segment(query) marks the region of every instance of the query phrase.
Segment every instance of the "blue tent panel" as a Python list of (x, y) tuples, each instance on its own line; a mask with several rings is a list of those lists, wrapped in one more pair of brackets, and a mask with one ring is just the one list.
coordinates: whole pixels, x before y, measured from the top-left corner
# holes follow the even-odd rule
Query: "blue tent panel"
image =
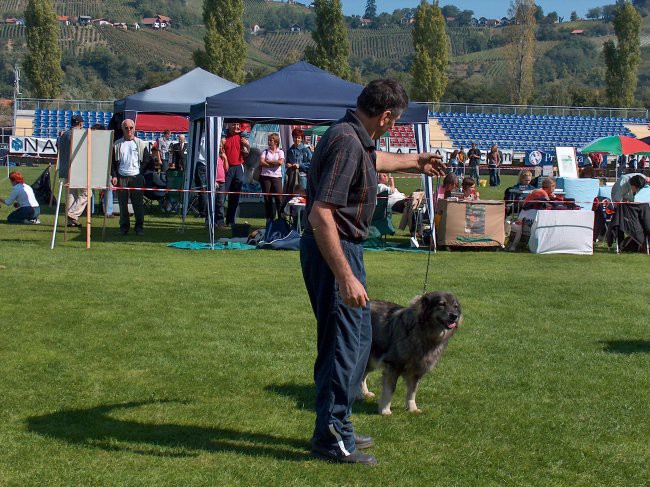
[[(195, 120), (205, 117), (220, 117), (254, 122), (267, 121), (290, 124), (316, 124), (338, 120), (344, 116), (346, 110), (355, 108), (357, 98), (364, 87), (341, 79), (306, 62), (301, 61), (241, 87), (209, 97), (202, 103), (192, 106), (191, 119)], [(402, 116), (399, 123), (422, 123), (427, 121), (427, 109), (425, 105), (410, 104), (408, 109)]]

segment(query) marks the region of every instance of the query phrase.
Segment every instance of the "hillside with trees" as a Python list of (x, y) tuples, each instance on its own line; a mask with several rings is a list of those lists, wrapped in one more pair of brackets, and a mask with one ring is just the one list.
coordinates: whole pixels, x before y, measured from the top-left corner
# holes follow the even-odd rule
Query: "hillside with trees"
[[(111, 26), (61, 24), (58, 44), (63, 53), (64, 78), (62, 96), (69, 98), (113, 99), (166, 81), (196, 66), (193, 53), (204, 48), (203, 0), (83, 0), (53, 0), (56, 14), (70, 16), (87, 15), (93, 18), (127, 23), (126, 32)], [(603, 45), (614, 38), (613, 5), (595, 5), (591, 10), (562, 19), (554, 12), (535, 11), (534, 83), (528, 103), (560, 105), (607, 105), (605, 79), (606, 67)], [(479, 22), (471, 11), (446, 5), (441, 7), (449, 43), (448, 83), (441, 100), (474, 103), (509, 103), (511, 97), (504, 83), (508, 68), (508, 37), (504, 26), (474, 25)], [(306, 56), (304, 51), (314, 45), (311, 34), (317, 27), (316, 12), (305, 4), (255, 0), (242, 0), (245, 44), (244, 81), (255, 79)], [(381, 76), (395, 76), (410, 88), (414, 58), (412, 24), (416, 9), (397, 9), (392, 12), (377, 12), (375, 7), (361, 16), (344, 16), (350, 48), (349, 67), (363, 82)], [(8, 97), (12, 95), (13, 64), (24, 64), (26, 48), (25, 26), (4, 23), (0, 28), (0, 96)], [(635, 0), (633, 4), (642, 17), (640, 63), (633, 103), (639, 106), (650, 106), (650, 0)], [(0, 18), (23, 18), (27, 0), (0, 0)], [(134, 23), (158, 14), (172, 17), (172, 23), (169, 29), (133, 28)], [(23, 77), (23, 93), (31, 94), (30, 82)], [(508, 12), (502, 12), (498, 20), (508, 20)]]

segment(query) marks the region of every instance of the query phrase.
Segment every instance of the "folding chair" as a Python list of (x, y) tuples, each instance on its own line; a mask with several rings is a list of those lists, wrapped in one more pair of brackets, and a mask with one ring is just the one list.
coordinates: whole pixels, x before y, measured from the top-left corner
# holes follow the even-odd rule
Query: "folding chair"
[(385, 246), (387, 241), (387, 235), (395, 235), (395, 229), (392, 220), (392, 213), (388, 206), (388, 201), (389, 191), (382, 191), (377, 196), (377, 202), (371, 224), (371, 228), (369, 234), (369, 238), (378, 238), (380, 242)]
[[(166, 192), (163, 208), (170, 213), (179, 213), (182, 209), (182, 200), (183, 202), (182, 192), (176, 191)], [(182, 171), (168, 171), (167, 174), (166, 189), (176, 190), (183, 189), (184, 185), (184, 175)]]

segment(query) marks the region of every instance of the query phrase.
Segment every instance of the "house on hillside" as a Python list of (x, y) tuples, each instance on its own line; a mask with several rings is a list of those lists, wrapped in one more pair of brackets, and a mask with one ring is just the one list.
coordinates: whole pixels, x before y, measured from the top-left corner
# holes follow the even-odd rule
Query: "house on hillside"
[(120, 30), (127, 31), (128, 29), (128, 27), (126, 23), (122, 22), (116, 22), (118, 23), (113, 23), (113, 27), (118, 29)]
[(57, 15), (57, 21), (62, 25), (66, 25), (66, 26), (70, 25), (70, 21), (69, 16), (61, 15)]
[(570, 32), (571, 35), (576, 35), (576, 36), (580, 35), (584, 35), (585, 34), (585, 30), (580, 29), (576, 29)]
[(256, 36), (261, 29), (261, 28), (258, 24), (254, 24), (251, 28), (251, 34)]
[(91, 17), (89, 16), (84, 16), (80, 15), (78, 18), (78, 24), (81, 26), (89, 25), (91, 22)]
[(369, 27), (372, 23), (372, 19), (362, 18), (360, 20), (361, 27)]
[(92, 19), (91, 22), (93, 24), (100, 27), (107, 26), (113, 27), (113, 26), (112, 22), (108, 21), (109, 20), (98, 18), (100, 19)]
[(470, 21), (469, 25), (473, 27), (477, 27), (479, 24), (479, 20), (474, 17), (472, 17)]
[(13, 18), (6, 18), (4, 21), (5, 24), (10, 24), (17, 25), (17, 20), (19, 19), (11, 17)]
[(488, 19), (484, 17), (481, 17), (478, 21), (478, 26), (487, 27), (496, 27), (500, 25), (501, 25), (501, 21), (498, 19)]
[(155, 29), (163, 29), (167, 28), (171, 26), (171, 18), (167, 16), (162, 15), (158, 15), (155, 17), (147, 18), (143, 18), (141, 22), (143, 26)]
[(446, 24), (447, 23), (451, 23), (455, 21), (456, 19), (456, 17), (451, 17), (451, 16), (449, 17), (445, 17)]
[(513, 22), (507, 17), (502, 17), (500, 20), (500, 25), (504, 26), (509, 25), (515, 22)]
[(290, 31), (296, 33), (300, 33), (302, 29), (300, 25), (296, 24), (292, 24), (290, 27)]
[(408, 13), (400, 19), (400, 24), (404, 25), (408, 25), (413, 23), (416, 21), (411, 13)]

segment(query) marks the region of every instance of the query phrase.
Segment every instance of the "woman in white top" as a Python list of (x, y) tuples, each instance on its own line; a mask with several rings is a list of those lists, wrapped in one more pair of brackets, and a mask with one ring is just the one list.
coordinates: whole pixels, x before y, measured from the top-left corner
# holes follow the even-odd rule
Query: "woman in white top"
[(24, 183), (23, 175), (19, 172), (12, 172), (9, 176), (13, 188), (8, 198), (4, 200), (0, 199), (1, 202), (8, 206), (12, 204), (18, 208), (8, 216), (7, 221), (11, 224), (40, 224), (38, 217), (40, 213), (40, 207), (30, 186)]
[(260, 176), (260, 182), (264, 196), (265, 216), (268, 221), (280, 216), (281, 209), (282, 183), (282, 166), (284, 163), (284, 154), (283, 150), (279, 148), (280, 139), (278, 133), (273, 133), (268, 136), (268, 148), (261, 153), (260, 160), (261, 169)]

